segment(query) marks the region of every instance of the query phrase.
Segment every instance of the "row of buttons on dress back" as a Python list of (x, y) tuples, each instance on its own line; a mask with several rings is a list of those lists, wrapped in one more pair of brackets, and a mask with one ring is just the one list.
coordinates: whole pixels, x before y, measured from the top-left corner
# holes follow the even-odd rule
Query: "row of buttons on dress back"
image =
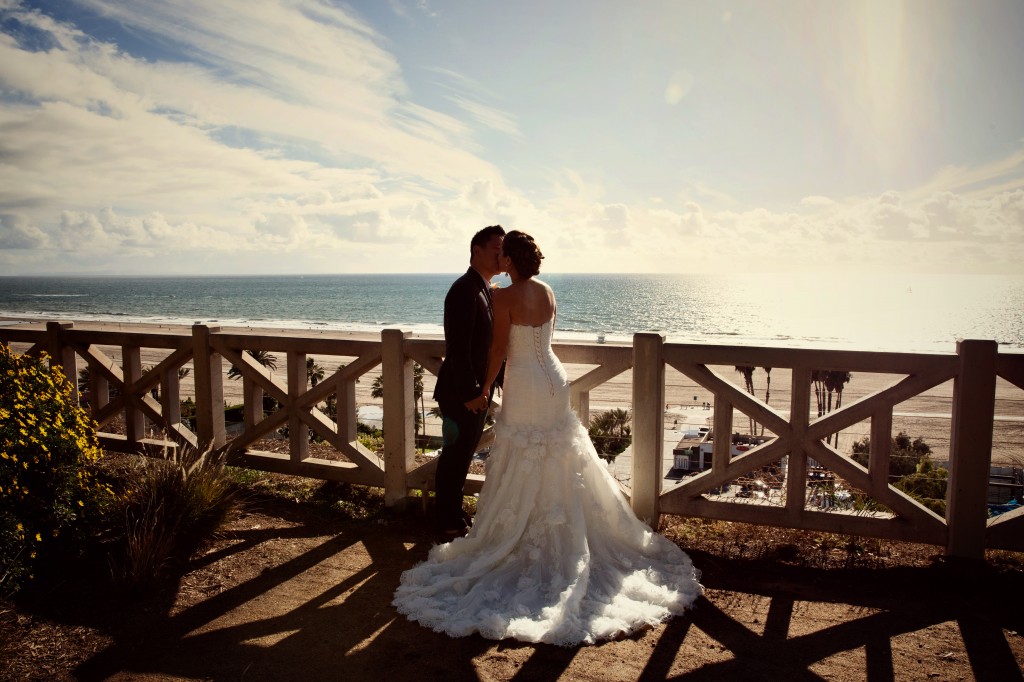
[(535, 355), (540, 366), (543, 370), (549, 387), (549, 394), (554, 396), (554, 390), (552, 378), (550, 373), (550, 369), (544, 360), (544, 356), (542, 342), (541, 333), (544, 327), (531, 327), (533, 334)]

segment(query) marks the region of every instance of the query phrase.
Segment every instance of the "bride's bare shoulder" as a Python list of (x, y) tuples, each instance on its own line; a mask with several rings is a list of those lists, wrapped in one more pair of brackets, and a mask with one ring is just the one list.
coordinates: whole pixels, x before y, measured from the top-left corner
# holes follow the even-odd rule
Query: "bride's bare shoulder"
[(543, 289), (549, 292), (551, 291), (551, 287), (543, 281), (535, 277), (529, 279), (528, 281), (535, 287), (538, 286)]
[(540, 280), (533, 280), (541, 285), (543, 289), (547, 295), (548, 299), (552, 301), (554, 300), (554, 293), (551, 287), (546, 283)]

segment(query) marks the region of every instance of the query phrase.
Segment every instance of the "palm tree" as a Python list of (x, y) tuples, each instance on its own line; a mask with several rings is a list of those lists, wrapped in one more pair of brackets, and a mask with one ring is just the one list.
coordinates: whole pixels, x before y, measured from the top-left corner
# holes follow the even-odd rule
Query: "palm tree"
[(589, 433), (599, 454), (610, 460), (625, 450), (631, 441), (631, 428), (629, 424), (631, 417), (628, 411), (617, 408), (593, 416), (590, 424)]
[[(276, 356), (264, 350), (246, 350), (245, 352), (249, 354), (262, 366), (273, 370), (277, 369)], [(264, 414), (269, 410), (277, 409), (278, 402), (272, 397), (264, 395), (261, 387), (257, 392), (257, 402), (260, 403), (261, 410)], [(237, 367), (232, 365), (227, 374), (229, 379), (239, 379), (242, 375), (241, 370)]]
[[(824, 384), (827, 395), (827, 411), (832, 412), (832, 393), (836, 392), (836, 410), (841, 407), (843, 389), (846, 383), (849, 383), (852, 377), (851, 373), (847, 371), (829, 371), (825, 373)], [(827, 443), (831, 444), (833, 436), (829, 435)], [(836, 441), (838, 447), (838, 431), (835, 435)]]
[(827, 372), (823, 370), (812, 370), (810, 380), (814, 388), (817, 405), (817, 416), (820, 417), (825, 414), (825, 392), (824, 385)]
[[(811, 373), (811, 381), (814, 387), (819, 417), (831, 412), (833, 408), (832, 403), (832, 393), (836, 394), (836, 410), (841, 406), (843, 386), (853, 378), (850, 372), (843, 370), (838, 371), (814, 370)], [(825, 439), (827, 443), (832, 444), (832, 434)], [(838, 445), (838, 431), (835, 436)]]
[[(249, 354), (261, 365), (272, 370), (277, 370), (276, 357), (264, 350), (248, 350), (244, 352)], [(242, 373), (236, 366), (232, 365), (228, 372), (227, 376), (232, 379), (237, 379), (241, 377)]]
[(414, 400), (418, 400), (420, 404), (420, 411), (419, 415), (424, 426), (424, 435), (425, 433), (425, 421), (426, 415), (424, 393), (424, 377), (425, 371), (423, 367), (414, 362)]
[(826, 382), (826, 388), (829, 393), (829, 411), (831, 411), (831, 392), (837, 393), (835, 409), (841, 408), (842, 394), (845, 384), (850, 382), (852, 375), (849, 371), (831, 371), (827, 373)]
[(306, 363), (307, 377), (311, 387), (315, 387), (325, 377), (325, 369), (317, 363), (313, 357), (307, 357)]
[[(416, 419), (414, 425), (414, 433), (418, 438), (420, 425), (425, 423), (425, 419), (426, 415), (424, 393), (424, 368), (417, 363), (414, 363), (414, 401), (420, 404), (420, 412), (416, 412)], [(375, 398), (383, 398), (384, 394), (383, 379), (382, 374), (376, 377), (371, 387), (371, 396)]]
[[(754, 391), (753, 374), (756, 368), (753, 366), (735, 366), (735, 370), (743, 375), (745, 382), (745, 386), (746, 390), (750, 395), (754, 395)], [(752, 418), (748, 414), (749, 426), (748, 434), (755, 435), (755, 424)]]
[[(770, 367), (763, 367), (762, 368), (766, 374), (765, 402), (766, 405), (769, 404), (770, 394), (770, 385), (771, 381), (770, 376), (772, 368)], [(761, 428), (761, 433), (760, 435), (764, 436), (764, 426), (762, 423)]]
[(614, 433), (620, 437), (624, 437), (630, 433), (629, 423), (632, 418), (627, 410), (617, 408), (609, 411), (611, 418), (611, 422)]

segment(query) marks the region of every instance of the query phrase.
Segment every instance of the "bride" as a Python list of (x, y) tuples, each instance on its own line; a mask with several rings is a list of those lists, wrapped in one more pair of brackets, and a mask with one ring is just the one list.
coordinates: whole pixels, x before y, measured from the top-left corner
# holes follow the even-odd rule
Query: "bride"
[(501, 260), (513, 284), (493, 292), (494, 326), (486, 386), (492, 382), (505, 360), (504, 396), (474, 524), (466, 536), (432, 548), (427, 560), (404, 572), (392, 603), (401, 613), (431, 629), (456, 637), (476, 633), (488, 638), (571, 645), (618, 637), (658, 623), (690, 607), (703, 590), (687, 554), (635, 517), (569, 404), (568, 376), (550, 346), (557, 305), (551, 288), (536, 278), (543, 256), (530, 235), (515, 230), (505, 235)]

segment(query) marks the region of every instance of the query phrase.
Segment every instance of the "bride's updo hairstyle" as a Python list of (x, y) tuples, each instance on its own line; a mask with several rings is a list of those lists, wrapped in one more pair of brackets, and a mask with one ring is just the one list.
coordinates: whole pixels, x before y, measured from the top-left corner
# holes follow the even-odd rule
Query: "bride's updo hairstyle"
[(510, 258), (519, 276), (525, 278), (533, 277), (540, 272), (540, 264), (544, 256), (530, 235), (520, 231), (510, 231), (505, 235), (502, 246), (503, 254)]

